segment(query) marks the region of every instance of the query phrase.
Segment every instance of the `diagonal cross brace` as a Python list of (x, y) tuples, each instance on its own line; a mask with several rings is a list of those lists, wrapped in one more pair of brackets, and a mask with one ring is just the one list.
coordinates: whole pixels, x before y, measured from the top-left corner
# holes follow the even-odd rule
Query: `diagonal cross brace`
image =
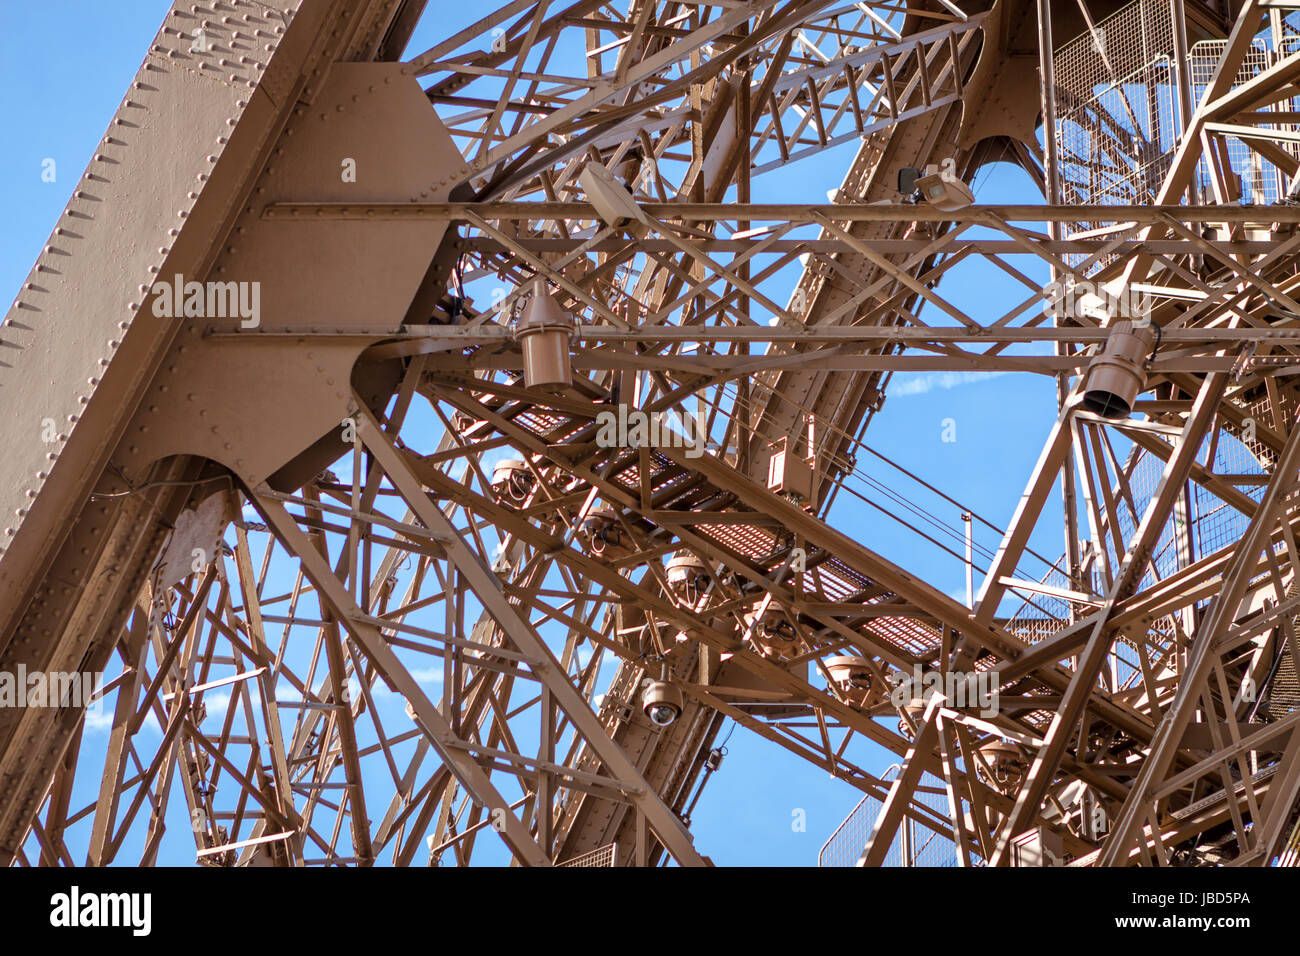
[(547, 689), (616, 779), (628, 784), (628, 799), (647, 821), (673, 857), (682, 865), (707, 865), (678, 817), (658, 796), (620, 746), (607, 735), (605, 728), (582, 694), (570, 682), (560, 664), (536, 630), (525, 621), (503, 593), (498, 579), (462, 538), (451, 521), (434, 505), (407, 461), (393, 445), (359, 395), (358, 434), (413, 513), (441, 541), (449, 559), (512, 644), (524, 654), (535, 676)]
[(1297, 470), (1300, 466), (1300, 428), (1293, 427), (1256, 514), (1241, 539), (1232, 563), (1223, 576), (1223, 587), (1207, 611), (1193, 639), (1187, 658), (1187, 665), (1174, 700), (1154, 736), (1151, 749), (1113, 826), (1099, 859), (1099, 865), (1108, 866), (1120, 864), (1129, 845), (1142, 840), (1141, 826), (1147, 813), (1150, 796), (1166, 776), (1193, 715), (1215, 657), (1214, 648), (1217, 641), (1227, 630), (1256, 571), (1256, 559), (1262, 548), (1271, 547), (1271, 533), (1277, 521), (1278, 507), (1296, 483)]
[(509, 802), (500, 794), (461, 740), (455, 735), (449, 722), (435, 707), (389, 646), (379, 629), (361, 619), (362, 612), (330, 566), (280, 502), (258, 493), (259, 489), (252, 492), (253, 501), (286, 549), (299, 559), (304, 573), (330, 608), (370, 658), (388, 683), (409, 702), (418, 722), (428, 735), (448, 767), (476, 800), (502, 822), (501, 836), (516, 857), (525, 864), (547, 866), (551, 862), (512, 811)]
[(1113, 641), (1114, 628), (1109, 621), (1118, 603), (1133, 593), (1145, 571), (1153, 547), (1161, 533), (1220, 404), (1227, 384), (1227, 374), (1217, 373), (1206, 378), (1173, 453), (1166, 465), (1139, 527), (1131, 542), (1085, 647), (1080, 653), (1074, 674), (1046, 733), (1043, 745), (1025, 777), (1011, 813), (1001, 827), (992, 865), (1009, 866), (1013, 839), (1032, 825), (1088, 702), (1098, 674)]

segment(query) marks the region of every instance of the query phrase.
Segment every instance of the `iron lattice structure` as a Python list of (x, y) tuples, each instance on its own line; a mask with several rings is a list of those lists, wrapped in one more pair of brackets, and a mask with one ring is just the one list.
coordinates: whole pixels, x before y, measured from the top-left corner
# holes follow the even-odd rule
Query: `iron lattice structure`
[[(0, 861), (18, 865), (153, 863), (167, 847), (190, 848), (208, 866), (511, 862), (589, 866), (705, 863), (688, 825), (728, 719), (864, 794), (822, 859), (871, 865), (1258, 865), (1293, 860), (1300, 767), (1296, 510), (1297, 193), (1295, 16), (1281, 3), (930, 2), (513, 0), (426, 50), (409, 50), (423, 0), (208, 0), (175, 3), (4, 325), (0, 674), (105, 673), (99, 707), (0, 707)], [(1008, 527), (998, 528), (973, 608), (904, 570), (837, 525), (834, 504), (872, 483), (863, 436), (896, 370), (1045, 374), (1057, 384), (1056, 420)], [(1045, 202), (992, 206), (899, 195), (900, 170), (937, 165), (954, 186), (997, 159), (1017, 163), (1041, 186)], [(755, 203), (762, 178), (849, 142), (857, 149), (828, 204)], [(1016, 278), (1024, 296), (982, 321), (941, 280), (964, 260), (980, 260)], [(601, 415), (619, 409), (701, 418), (706, 443), (601, 440)], [(1155, 344), (1130, 360), (1132, 415), (1098, 414), (1086, 399), (1106, 356), (1148, 333)], [(1001, 704), (992, 716), (952, 696), (891, 694), (917, 668), (930, 675), (992, 674)], [(1045, 309), (1055, 293), (1029, 273), (1143, 297), (1145, 334), (1111, 308)], [(210, 308), (212, 291), (259, 294), (260, 317)], [(1060, 558), (1030, 551), (1033, 530), (1065, 517)], [(528, 325), (538, 309), (572, 318), (572, 329)], [(878, 777), (862, 765), (886, 750), (896, 765)], [(173, 276), (175, 315), (158, 313)], [(188, 312), (190, 281), (209, 297)]]

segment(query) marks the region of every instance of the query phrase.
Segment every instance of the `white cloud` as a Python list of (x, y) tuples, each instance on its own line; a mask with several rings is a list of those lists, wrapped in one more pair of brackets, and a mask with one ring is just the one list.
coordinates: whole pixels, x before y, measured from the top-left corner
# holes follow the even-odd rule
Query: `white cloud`
[(1006, 371), (978, 371), (976, 372), (933, 372), (921, 374), (900, 381), (896, 379), (887, 387), (887, 396), (894, 397), (924, 394), (937, 390), (946, 390), (1007, 375)]
[(114, 710), (106, 706), (98, 708), (93, 707), (88, 708), (85, 717), (85, 727), (87, 731), (96, 732), (112, 727), (114, 717)]
[(231, 698), (230, 694), (226, 692), (209, 692), (204, 694), (203, 701), (206, 711), (205, 724), (209, 721), (215, 721), (219, 724), (224, 722)]
[[(87, 708), (84, 719), (86, 732), (99, 733), (110, 729), (113, 725), (115, 710), (115, 706), (109, 706), (110, 702), (106, 702), (97, 708), (93, 706)], [(161, 734), (162, 728), (155, 712), (151, 709), (142, 722), (141, 729), (147, 729), (152, 733)]]

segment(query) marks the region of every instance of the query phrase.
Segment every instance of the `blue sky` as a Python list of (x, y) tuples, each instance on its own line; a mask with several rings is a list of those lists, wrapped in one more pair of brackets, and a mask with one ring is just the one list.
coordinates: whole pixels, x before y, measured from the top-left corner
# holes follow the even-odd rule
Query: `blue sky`
[[(0, 106), (10, 133), (0, 151), (0, 198), (7, 215), (0, 233), (0, 288), (16, 293), (102, 135), (169, 4), (160, 0), (53, 0), (39, 4), (5, 3), (0, 40)], [(962, 376), (938, 372), (895, 375), (886, 402), (865, 436), (869, 447), (939, 487), (1001, 528), (1008, 521), (1055, 415), (1055, 390), (1049, 378), (1015, 374)], [(815, 865), (817, 850), (859, 798), (859, 792), (738, 727), (728, 742), (728, 757), (693, 813), (697, 847), (721, 864)], [(875, 509), (841, 493), (830, 522), (960, 600), (964, 599), (964, 567)], [(825, 202), (826, 189), (839, 185), (856, 141), (760, 178), (754, 200)], [(980, 261), (955, 267), (939, 290), (978, 318), (992, 318), (1025, 297), (1025, 291), (1001, 271)], [(960, 508), (933, 497), (897, 471), (863, 455), (862, 470), (960, 533)], [(978, 202), (1026, 202), (1038, 199), (1028, 178), (1011, 166), (986, 167), (975, 182)], [(410, 48), (420, 51), (482, 13), (482, 5), (434, 0)], [(1035, 535), (1033, 546), (1054, 561), (1062, 551), (1058, 506)], [(894, 760), (893, 755), (858, 749), (858, 759), (877, 773)], [(789, 269), (770, 286), (784, 302), (795, 278)], [(1045, 269), (1017, 257), (1015, 265), (1045, 282)], [(84, 805), (91, 797), (84, 775), (73, 805)], [(796, 810), (806, 811), (806, 830), (791, 827)], [(979, 541), (995, 548), (997, 535), (983, 529)], [(187, 851), (175, 851), (171, 863), (193, 862)], [(864, 494), (883, 503), (884, 497), (863, 485)], [(54, 181), (48, 179), (48, 160), (54, 160)], [(930, 310), (922, 314), (928, 321), (941, 322)], [(1044, 568), (1025, 566), (1037, 578)], [(96, 746), (91, 735), (82, 750)], [(174, 825), (185, 827), (183, 811)]]

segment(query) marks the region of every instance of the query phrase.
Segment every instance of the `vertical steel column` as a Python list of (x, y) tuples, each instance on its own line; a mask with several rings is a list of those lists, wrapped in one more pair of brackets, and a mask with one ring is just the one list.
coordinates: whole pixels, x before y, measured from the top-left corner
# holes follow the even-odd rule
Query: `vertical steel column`
[(964, 511), (961, 516), (965, 526), (966, 550), (965, 556), (966, 564), (966, 604), (969, 609), (973, 609), (974, 605), (973, 572), (973, 535), (972, 514)]
[(1193, 111), (1192, 94), (1192, 81), (1188, 56), (1188, 46), (1184, 0), (1170, 0), (1170, 8), (1173, 30), (1175, 75), (1177, 87), (1180, 124), (1180, 134), (1185, 132), (1189, 126)]
[[(1049, 0), (1037, 0), (1039, 60), (1044, 149), (1044, 185), (1050, 205), (1061, 205), (1061, 185), (1056, 123), (1055, 86), (1051, 13)], [(1074, 468), (1068, 457), (1062, 469), (1062, 489), (1065, 545), (1071, 590), (1083, 590), (1080, 560)], [(1063, 371), (1056, 376), (1058, 411), (1064, 408), (1070, 392), (1069, 375)], [(1049, 223), (1049, 234), (1054, 241), (1061, 238), (1060, 223)], [(1058, 343), (1053, 347), (1058, 357), (1071, 354), (1067, 343)], [(1050, 281), (1058, 287), (1063, 278), (1056, 267), (1051, 266)], [(1076, 620), (1075, 605), (1070, 604), (1070, 622)], [(1060, 315), (1054, 317), (1054, 323), (1060, 325)]]
[[(1180, 126), (1176, 142), (1180, 142), (1190, 127), (1194, 106), (1192, 99), (1192, 80), (1188, 58), (1188, 48), (1184, 0), (1170, 0), (1170, 11), (1173, 29), (1175, 77)], [(1192, 194), (1196, 187), (1193, 183), (1188, 190), (1188, 202), (1198, 202), (1197, 198)]]

